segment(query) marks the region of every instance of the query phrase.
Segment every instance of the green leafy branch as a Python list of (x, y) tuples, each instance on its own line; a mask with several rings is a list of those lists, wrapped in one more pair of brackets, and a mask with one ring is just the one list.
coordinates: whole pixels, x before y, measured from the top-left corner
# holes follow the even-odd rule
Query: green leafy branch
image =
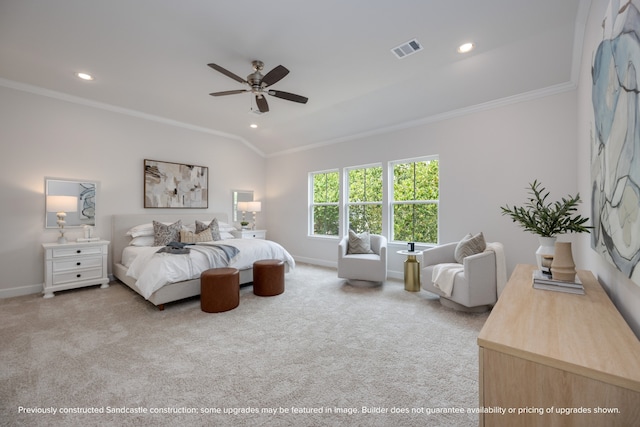
[(593, 227), (583, 225), (590, 219), (575, 213), (581, 200), (578, 192), (575, 196), (569, 196), (553, 203), (547, 203), (547, 199), (550, 193), (536, 180), (530, 184), (529, 198), (525, 206), (519, 207), (506, 205), (501, 207), (502, 215), (506, 215), (526, 230), (542, 237), (553, 237), (559, 234), (570, 232), (580, 233), (587, 232)]

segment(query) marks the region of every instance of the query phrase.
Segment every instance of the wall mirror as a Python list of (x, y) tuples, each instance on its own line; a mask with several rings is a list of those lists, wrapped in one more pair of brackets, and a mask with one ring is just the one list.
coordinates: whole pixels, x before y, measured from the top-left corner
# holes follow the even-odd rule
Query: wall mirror
[(62, 211), (66, 213), (65, 222), (65, 228), (74, 227), (80, 227), (84, 225), (96, 226), (96, 201), (97, 183), (88, 181), (64, 180), (60, 179), (45, 179), (45, 228), (58, 228), (57, 219), (57, 212)]
[(238, 202), (244, 202), (253, 201), (253, 191), (241, 190), (234, 190), (232, 193), (232, 219), (235, 223), (242, 220), (242, 211), (238, 211)]

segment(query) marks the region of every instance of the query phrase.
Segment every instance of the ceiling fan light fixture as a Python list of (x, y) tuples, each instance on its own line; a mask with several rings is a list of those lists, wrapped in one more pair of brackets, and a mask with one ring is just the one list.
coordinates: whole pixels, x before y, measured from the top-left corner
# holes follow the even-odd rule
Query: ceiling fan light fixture
[(475, 46), (474, 43), (469, 42), (461, 44), (457, 49), (457, 52), (460, 53), (467, 53), (473, 50)]

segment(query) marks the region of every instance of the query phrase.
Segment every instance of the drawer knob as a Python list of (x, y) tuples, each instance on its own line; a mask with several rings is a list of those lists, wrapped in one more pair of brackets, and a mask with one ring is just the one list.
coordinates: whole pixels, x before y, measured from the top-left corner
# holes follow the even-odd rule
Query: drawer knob
[(77, 253), (80, 254), (81, 252), (80, 248), (79, 250), (78, 248)]
[(75, 265), (80, 266), (81, 264), (81, 262), (77, 262), (77, 264)]
[(77, 274), (77, 278), (80, 278), (81, 276), (81, 274)]

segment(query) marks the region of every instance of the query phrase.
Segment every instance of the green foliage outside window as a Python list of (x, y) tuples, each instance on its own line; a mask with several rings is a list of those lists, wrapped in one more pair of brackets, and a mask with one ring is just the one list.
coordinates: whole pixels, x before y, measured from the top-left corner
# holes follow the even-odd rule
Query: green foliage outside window
[(394, 164), (393, 169), (394, 186), (393, 191), (394, 200), (393, 209), (393, 240), (429, 243), (437, 243), (438, 233), (438, 212), (439, 186), (439, 164), (438, 160)]
[(313, 233), (317, 235), (332, 235), (337, 236), (339, 233), (339, 193), (340, 189), (338, 172), (317, 173), (313, 175)]
[(381, 166), (370, 167), (350, 170), (348, 174), (349, 187), (348, 216), (349, 223), (348, 228), (353, 230), (358, 233), (365, 231), (375, 234), (382, 234), (382, 197), (383, 193), (382, 168)]

